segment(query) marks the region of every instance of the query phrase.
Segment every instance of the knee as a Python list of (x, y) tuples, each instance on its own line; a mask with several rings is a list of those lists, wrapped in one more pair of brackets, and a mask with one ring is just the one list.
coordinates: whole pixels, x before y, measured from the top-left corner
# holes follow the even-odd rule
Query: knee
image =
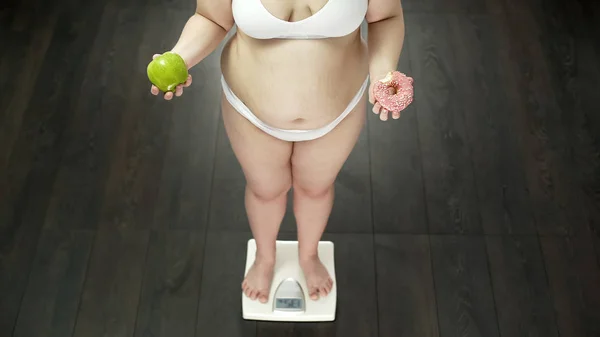
[(295, 182), (293, 182), (293, 187), (295, 192), (300, 194), (309, 198), (317, 199), (318, 198), (322, 198), (328, 196), (334, 192), (334, 186), (333, 182), (329, 183), (316, 183), (310, 184)]
[(266, 202), (275, 200), (282, 197), (286, 196), (291, 188), (291, 178), (289, 180), (277, 183), (267, 181), (262, 183), (249, 183), (247, 186), (247, 193), (251, 193), (256, 199)]

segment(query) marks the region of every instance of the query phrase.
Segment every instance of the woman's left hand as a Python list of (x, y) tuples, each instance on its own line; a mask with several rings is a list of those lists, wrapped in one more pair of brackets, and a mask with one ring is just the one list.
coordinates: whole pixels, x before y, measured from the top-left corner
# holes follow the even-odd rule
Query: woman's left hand
[[(391, 113), (393, 119), (399, 119), (402, 110), (412, 102), (412, 78), (408, 77), (398, 72), (394, 72), (377, 78), (372, 78), (369, 90), (369, 101), (373, 106), (373, 113), (378, 114), (381, 121), (387, 121), (390, 113)], [(398, 98), (404, 101), (400, 104), (395, 104), (400, 107), (393, 110), (389, 110), (383, 107), (376, 97), (375, 90), (380, 89), (386, 86), (388, 87), (384, 89), (386, 94), (391, 96), (396, 95), (397, 91), (401, 91)], [(396, 81), (397, 87), (392, 86), (392, 81)]]

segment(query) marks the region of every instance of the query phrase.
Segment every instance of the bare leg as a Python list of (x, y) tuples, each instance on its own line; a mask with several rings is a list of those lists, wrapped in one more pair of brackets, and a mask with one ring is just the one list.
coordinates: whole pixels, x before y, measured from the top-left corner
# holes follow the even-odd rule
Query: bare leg
[(255, 263), (248, 272), (242, 284), (242, 290), (251, 299), (266, 303), (270, 292), (276, 253), (275, 246), (279, 228), (285, 214), (287, 194), (292, 185), (290, 160), (292, 149), (292, 144), (274, 138), (257, 129), (233, 109), (224, 98), (222, 104), (225, 127), (234, 152), (242, 167), (247, 183), (245, 191), (245, 206), (252, 233), (257, 245), (257, 250)]
[(330, 133), (321, 138), (311, 141), (294, 143), (292, 159), (292, 169), (294, 196), (294, 212), (298, 228), (299, 253), (300, 263), (306, 279), (311, 299), (316, 300), (321, 296), (327, 296), (333, 286), (333, 282), (318, 256), (318, 245), (326, 226), (333, 206), (334, 196), (334, 182), (340, 170), (357, 141), (365, 121), (366, 101), (364, 96), (352, 113)]

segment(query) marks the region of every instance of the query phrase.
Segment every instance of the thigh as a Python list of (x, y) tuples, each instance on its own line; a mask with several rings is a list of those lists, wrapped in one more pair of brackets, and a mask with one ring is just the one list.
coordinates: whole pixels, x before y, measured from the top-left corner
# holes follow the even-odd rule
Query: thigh
[(243, 170), (247, 183), (255, 193), (268, 197), (275, 197), (291, 187), (291, 163), (292, 143), (280, 140), (269, 135), (257, 128), (236, 111), (223, 96), (221, 102), (224, 125), (233, 150)]
[(292, 156), (292, 168), (293, 184), (295, 188), (301, 188), (307, 192), (318, 193), (328, 189), (334, 182), (338, 174), (349, 155), (353, 149), (364, 126), (366, 115), (366, 94), (361, 100), (350, 114), (338, 125), (326, 135), (317, 139), (311, 141), (295, 143)]

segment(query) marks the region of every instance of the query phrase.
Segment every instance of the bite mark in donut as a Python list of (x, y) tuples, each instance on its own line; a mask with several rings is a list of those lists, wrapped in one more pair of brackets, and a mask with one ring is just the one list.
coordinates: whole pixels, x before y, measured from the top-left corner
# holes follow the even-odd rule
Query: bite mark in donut
[[(412, 84), (413, 82), (413, 78), (409, 77), (404, 74), (397, 71), (387, 73), (386, 77), (377, 82), (374, 87), (374, 94), (375, 98), (383, 108), (391, 112), (399, 112), (405, 109), (408, 105), (412, 103), (414, 92)], [(390, 94), (390, 88), (392, 88), (394, 92)]]

